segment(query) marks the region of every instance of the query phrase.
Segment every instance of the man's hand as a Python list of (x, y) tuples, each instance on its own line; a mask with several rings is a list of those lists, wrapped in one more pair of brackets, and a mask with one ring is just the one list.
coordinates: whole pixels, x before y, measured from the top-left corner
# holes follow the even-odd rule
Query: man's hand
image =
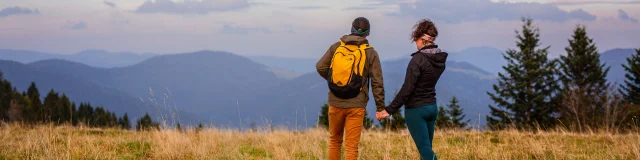
[(376, 112), (376, 118), (379, 122), (380, 121), (383, 119), (388, 118), (386, 117), (390, 116), (386, 110), (382, 110), (384, 111)]

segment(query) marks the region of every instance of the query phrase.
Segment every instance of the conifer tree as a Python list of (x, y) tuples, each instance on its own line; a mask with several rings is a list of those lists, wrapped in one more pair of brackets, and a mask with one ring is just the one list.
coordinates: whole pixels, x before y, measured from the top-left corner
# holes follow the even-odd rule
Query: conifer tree
[(94, 111), (90, 104), (86, 103), (81, 103), (78, 109), (78, 115), (77, 117), (78, 121), (87, 126), (90, 126), (91, 122), (91, 119), (94, 115)]
[(374, 127), (373, 124), (374, 120), (369, 117), (367, 112), (366, 111), (364, 116), (363, 123), (363, 128), (368, 129), (370, 129)]
[(563, 85), (563, 93), (566, 98), (562, 106), (559, 111), (561, 119), (565, 125), (574, 125), (581, 123), (580, 125), (588, 124), (594, 126), (603, 115), (603, 108), (607, 97), (606, 93), (609, 87), (606, 78), (609, 68), (600, 62), (600, 56), (593, 40), (588, 37), (585, 26), (578, 25), (574, 31), (572, 39), (569, 39), (569, 46), (565, 48), (567, 55), (560, 56), (560, 72), (559, 76)]
[(448, 106), (449, 111), (446, 113), (449, 113), (448, 117), (449, 116), (451, 120), (451, 126), (455, 128), (463, 129), (466, 128), (469, 122), (469, 120), (466, 120), (465, 122), (465, 116), (463, 112), (463, 109), (460, 107), (458, 99), (454, 96), (451, 100), (449, 105)]
[(438, 110), (438, 114), (436, 119), (435, 126), (438, 128), (448, 128), (452, 127), (451, 121), (451, 117), (449, 117), (448, 109), (447, 111), (443, 106), (439, 106)]
[(126, 112), (122, 118), (122, 122), (121, 124), (123, 129), (129, 130), (131, 127), (130, 121), (127, 113)]
[(117, 117), (115, 113), (113, 112), (112, 111), (109, 117), (109, 122), (108, 127), (117, 127), (118, 125)]
[(4, 73), (0, 72), (0, 121), (8, 121), (8, 113), (13, 95), (11, 83), (8, 81), (4, 79), (3, 74)]
[(626, 59), (627, 64), (623, 64), (623, 68), (624, 68), (626, 72), (625, 77), (626, 78), (623, 84), (620, 85), (619, 91), (625, 98), (628, 103), (636, 105), (640, 105), (640, 49), (635, 49), (636, 53)]
[(149, 115), (147, 112), (139, 121), (138, 119), (137, 125), (137, 129), (138, 131), (147, 130), (159, 129), (159, 124), (155, 123)]
[(24, 121), (24, 107), (27, 103), (28, 99), (29, 98), (25, 96), (18, 92), (16, 88), (14, 88), (12, 97), (10, 101), (10, 105), (7, 114), (8, 119), (11, 121), (21, 122)]
[(489, 105), (491, 112), (487, 117), (488, 126), (492, 129), (502, 129), (510, 125), (514, 125), (520, 129), (532, 129), (538, 126), (544, 129), (554, 127), (555, 119), (552, 115), (557, 110), (560, 97), (560, 87), (556, 79), (557, 66), (556, 61), (548, 59), (548, 47), (540, 48), (539, 29), (533, 25), (532, 19), (523, 19), (524, 24), (521, 31), (516, 31), (518, 41), (516, 42), (518, 50), (510, 49), (502, 56), (508, 61), (507, 66), (503, 66), (504, 72), (499, 73), (498, 83), (493, 85), (494, 93), (487, 92), (496, 105)]
[(196, 129), (194, 130), (197, 132), (199, 132), (203, 130), (204, 128), (204, 126), (202, 122), (199, 122), (199, 123)]
[(61, 113), (57, 112), (60, 110), (59, 104), (58, 106), (59, 101), (59, 97), (58, 93), (51, 89), (45, 98), (43, 106), (38, 112), (39, 117), (42, 118), (43, 122), (48, 122), (59, 123), (61, 119)]
[(620, 86), (619, 92), (623, 95), (624, 98), (627, 103), (631, 104), (629, 111), (630, 121), (631, 125), (638, 127), (640, 126), (640, 49), (635, 49), (636, 53), (631, 56), (627, 58), (627, 64), (622, 64), (626, 72), (625, 76), (626, 80)]
[(96, 107), (95, 110), (94, 114), (91, 121), (90, 126), (97, 127), (105, 127), (107, 124), (107, 118), (108, 118), (107, 114), (103, 108), (101, 107)]
[(35, 83), (33, 82), (32, 82), (29, 87), (27, 91), (27, 96), (29, 97), (29, 101), (28, 105), (24, 108), (24, 115), (27, 122), (32, 123), (39, 123), (40, 121), (39, 113), (42, 109), (42, 105), (43, 105), (41, 100), (40, 93)]
[(564, 89), (571, 90), (577, 89), (590, 98), (587, 99), (597, 99), (592, 97), (600, 94), (609, 87), (606, 78), (610, 68), (600, 62), (600, 56), (593, 40), (588, 37), (585, 26), (577, 26), (573, 34), (572, 39), (569, 40), (569, 46), (565, 48), (567, 55), (560, 55), (560, 78), (563, 83)]
[(72, 117), (74, 110), (75, 112), (75, 108), (72, 104), (67, 96), (63, 93), (59, 100), (57, 104), (59, 105), (56, 111), (57, 113), (60, 117), (61, 122), (70, 123), (72, 123)]
[(328, 128), (329, 124), (328, 117), (328, 104), (325, 103), (322, 107), (321, 110), (320, 116), (318, 118), (318, 127)]
[(183, 128), (182, 130), (182, 127), (180, 123), (177, 123), (176, 130), (180, 132), (182, 132)]
[(71, 110), (72, 108), (71, 118), (70, 118), (72, 122), (72, 123), (74, 126), (78, 125), (78, 121), (79, 113), (78, 108), (76, 108), (77, 104), (76, 106), (75, 102), (71, 102)]
[(402, 111), (400, 108), (399, 110), (388, 118), (382, 120), (380, 123), (383, 129), (389, 129), (393, 131), (404, 129), (407, 127), (405, 123), (406, 120), (402, 114), (401, 115)]

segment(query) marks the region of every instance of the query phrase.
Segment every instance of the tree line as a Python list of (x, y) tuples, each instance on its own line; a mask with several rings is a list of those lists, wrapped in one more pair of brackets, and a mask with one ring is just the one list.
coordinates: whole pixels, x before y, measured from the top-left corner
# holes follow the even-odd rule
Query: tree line
[[(89, 103), (81, 103), (76, 107), (75, 103), (71, 101), (69, 97), (63, 93), (61, 94), (52, 89), (48, 93), (42, 101), (39, 90), (34, 82), (31, 83), (27, 91), (20, 93), (8, 80), (4, 79), (2, 71), (0, 73), (0, 122), (17, 122), (29, 125), (48, 123), (57, 124), (55, 125), (67, 124), (75, 126), (82, 125), (82, 126), (102, 128), (111, 128), (132, 129), (131, 122), (127, 113), (120, 117), (101, 106), (94, 107)], [(147, 114), (136, 122), (136, 129), (141, 130), (159, 128), (158, 123), (153, 122), (150, 116)]]
[(640, 115), (640, 61), (640, 49), (636, 50), (635, 54), (627, 58), (627, 64), (622, 64), (626, 72), (624, 83), (617, 87), (608, 82), (606, 78), (610, 67), (601, 62), (599, 52), (592, 38), (588, 36), (585, 26), (578, 24), (569, 40), (569, 45), (565, 48), (566, 54), (557, 59), (548, 59), (548, 52), (549, 46), (541, 46), (540, 39), (540, 31), (531, 19), (523, 19), (524, 24), (520, 31), (516, 31), (517, 36), (516, 49), (509, 49), (503, 55), (509, 64), (503, 66), (504, 72), (499, 73), (498, 83), (493, 85), (493, 92), (486, 92), (495, 103), (489, 106), (491, 114), (486, 117), (490, 129), (497, 130), (511, 128), (528, 130), (539, 129), (552, 129), (561, 127), (577, 131), (586, 131), (592, 129), (623, 129), (640, 126), (638, 119)]
[[(464, 110), (460, 107), (458, 99), (454, 96), (449, 102), (446, 108), (443, 106), (439, 106), (437, 119), (436, 120), (436, 128), (443, 129), (468, 129), (469, 120), (465, 120)], [(406, 129), (405, 119), (402, 113), (402, 109), (391, 115), (391, 118), (387, 118), (380, 121), (379, 126), (374, 125), (373, 120), (368, 115), (368, 113), (365, 113), (363, 121), (363, 128), (368, 129), (378, 129), (394, 131)], [(328, 115), (328, 104), (324, 104), (321, 109), (321, 113), (318, 118), (318, 127), (326, 128), (329, 126)]]

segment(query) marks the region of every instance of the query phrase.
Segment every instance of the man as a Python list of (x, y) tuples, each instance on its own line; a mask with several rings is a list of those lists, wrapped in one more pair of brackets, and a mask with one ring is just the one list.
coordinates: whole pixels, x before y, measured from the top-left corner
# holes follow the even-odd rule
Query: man
[(348, 160), (357, 159), (358, 155), (358, 148), (366, 107), (368, 101), (369, 85), (370, 83), (378, 112), (384, 110), (384, 91), (382, 71), (378, 54), (369, 44), (366, 38), (370, 33), (370, 25), (368, 20), (362, 16), (354, 20), (351, 27), (351, 34), (343, 36), (339, 41), (330, 46), (324, 55), (316, 64), (317, 71), (322, 77), (328, 81), (330, 92), (328, 96), (328, 100), (329, 108), (328, 113), (330, 137), (328, 149), (330, 160), (339, 160), (341, 156), (342, 143), (344, 138), (346, 149), (345, 158)]

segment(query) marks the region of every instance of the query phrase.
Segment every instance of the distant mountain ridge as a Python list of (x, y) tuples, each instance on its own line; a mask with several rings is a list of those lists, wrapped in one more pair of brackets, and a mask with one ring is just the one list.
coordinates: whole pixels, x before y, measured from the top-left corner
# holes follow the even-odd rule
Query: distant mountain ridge
[[(449, 53), (448, 60), (452, 61), (465, 62), (472, 65), (476, 68), (482, 69), (486, 73), (496, 74), (502, 70), (502, 66), (507, 64), (502, 55), (502, 51), (498, 49), (489, 47), (472, 47), (459, 52), (453, 52)], [(295, 58), (285, 57), (263, 56), (251, 56), (250, 59), (273, 68), (297, 72), (302, 74), (315, 72), (315, 64), (320, 57), (316, 58)], [(407, 56), (396, 59), (386, 59), (382, 56), (380, 61), (393, 61), (411, 58)]]
[(248, 58), (254, 61), (259, 63), (264, 64), (272, 68), (274, 68), (287, 71), (291, 71), (296, 72), (302, 74), (309, 73), (315, 71), (315, 63), (316, 63), (318, 59), (312, 58), (288, 58), (284, 57), (264, 56), (249, 56)]
[(136, 64), (151, 57), (156, 56), (153, 54), (139, 54), (127, 52), (109, 52), (102, 50), (87, 50), (83, 51), (73, 54), (65, 54), (47, 53), (30, 51), (20, 50), (16, 50), (0, 49), (0, 59), (6, 60), (10, 60), (19, 62), (24, 63), (32, 63), (37, 61), (53, 59), (59, 59), (86, 64), (90, 64), (91, 66), (105, 68), (122, 67), (130, 65)]
[[(77, 78), (83, 78), (90, 83), (119, 90), (124, 95), (130, 95), (144, 102), (163, 106), (167, 103), (176, 103), (179, 110), (191, 113), (198, 113), (194, 119), (219, 122), (230, 119), (238, 114), (212, 114), (208, 117), (206, 113), (218, 112), (225, 107), (235, 106), (236, 101), (242, 100), (246, 101), (251, 100), (253, 92), (280, 84), (283, 80), (277, 77), (272, 73), (267, 71), (267, 66), (252, 61), (246, 58), (225, 52), (201, 51), (191, 53), (162, 55), (153, 57), (131, 66), (112, 68), (99, 68), (60, 59), (46, 60), (30, 63), (28, 66), (47, 73), (52, 73)], [(192, 120), (192, 125), (198, 122)]]
[(625, 77), (624, 79), (625, 72), (623, 66), (622, 68), (622, 64), (627, 64), (627, 63), (626, 59), (635, 53), (635, 49), (611, 49), (613, 50), (606, 51), (601, 53), (601, 63), (604, 63), (611, 68), (607, 76), (607, 80), (611, 83), (616, 84), (620, 84), (624, 83)]
[[(25, 66), (44, 73), (84, 80), (75, 84), (90, 84), (105, 88), (113, 88), (121, 95), (125, 95), (136, 98), (147, 105), (156, 104), (175, 103), (180, 111), (194, 113), (194, 119), (207, 122), (211, 121), (219, 125), (238, 126), (238, 108), (245, 126), (251, 122), (259, 123), (269, 118), (273, 123), (291, 125), (295, 122), (297, 109), (299, 115), (298, 120), (302, 120), (302, 112), (307, 111), (307, 121), (314, 122), (321, 105), (326, 102), (327, 94), (326, 82), (314, 72), (302, 75), (290, 80), (284, 79), (269, 71), (270, 67), (253, 61), (248, 58), (224, 52), (201, 51), (189, 53), (156, 56), (130, 66), (111, 68), (94, 67), (80, 63), (57, 59), (44, 60), (31, 63)], [(476, 79), (485, 83), (492, 83), (490, 79), (482, 79), (480, 75), (487, 75), (488, 73), (468, 63), (451, 61), (447, 64), (450, 71), (443, 75), (443, 80), (442, 84), (449, 84), (462, 83), (457, 81), (466, 79), (467, 84), (476, 84)], [(402, 83), (405, 68), (408, 60), (383, 62), (383, 67), (387, 91), (387, 101), (392, 101), (394, 90), (398, 90)], [(453, 86), (440, 87), (441, 103), (460, 92), (457, 84)], [(486, 101), (460, 99), (466, 104), (486, 104)], [(469, 113), (482, 112), (482, 107), (475, 107), (481, 110), (469, 109)], [(89, 93), (99, 89), (92, 87), (87, 87), (85, 92)], [(464, 92), (481, 94), (483, 93), (469, 90)], [(305, 65), (315, 68), (315, 63)], [(459, 93), (463, 97), (473, 97)], [(67, 92), (64, 87), (60, 91)], [(153, 102), (150, 98), (157, 98)]]
[(66, 94), (79, 104), (81, 102), (89, 102), (95, 105), (102, 105), (119, 114), (126, 112), (132, 115), (140, 115), (147, 109), (144, 109), (144, 104), (132, 97), (113, 88), (107, 88), (87, 81), (83, 79), (72, 76), (59, 74), (45, 71), (42, 71), (21, 63), (13, 61), (0, 60), (0, 72), (3, 72), (5, 79), (9, 80), (20, 91), (25, 91), (31, 82), (35, 82), (41, 93), (40, 95), (45, 95), (52, 89)]
[(503, 71), (502, 66), (506, 65), (507, 63), (502, 54), (504, 51), (495, 48), (487, 47), (472, 47), (459, 52), (450, 53), (448, 59), (449, 60), (467, 62), (492, 74), (496, 74)]

